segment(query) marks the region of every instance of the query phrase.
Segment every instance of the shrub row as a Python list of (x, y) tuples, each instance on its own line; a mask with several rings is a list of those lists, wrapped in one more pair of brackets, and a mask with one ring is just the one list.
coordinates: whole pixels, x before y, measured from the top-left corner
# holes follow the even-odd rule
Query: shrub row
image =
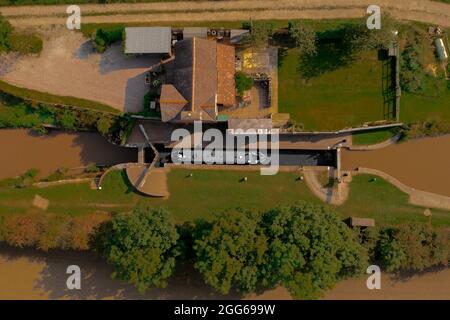
[(424, 224), (408, 224), (410, 225), (384, 227), (376, 229), (367, 229), (361, 233), (362, 244), (368, 249), (372, 261), (380, 263), (384, 269), (390, 272), (415, 271), (422, 271), (428, 268), (440, 266), (448, 266), (450, 255), (449, 231), (445, 229), (433, 229), (430, 225)]
[(47, 130), (46, 125), (53, 126), (72, 131), (86, 130), (97, 131), (114, 143), (123, 145), (132, 129), (134, 122), (128, 115), (116, 115), (100, 111), (68, 106), (62, 105), (55, 105), (25, 100), (9, 94), (0, 91), (0, 128), (31, 128), (40, 133), (45, 134)]
[(31, 213), (0, 216), (0, 240), (12, 246), (25, 247), (35, 247), (42, 250), (57, 249), (64, 249), (85, 250), (89, 249), (89, 240), (95, 229), (103, 222), (109, 218), (109, 215), (97, 213), (90, 215), (73, 217), (68, 215), (58, 215), (40, 212), (38, 213)]
[(401, 139), (405, 140), (408, 139), (420, 138), (430, 136), (435, 136), (442, 135), (450, 133), (450, 122), (441, 120), (427, 120), (425, 121), (417, 122), (409, 124), (404, 127), (401, 132)]

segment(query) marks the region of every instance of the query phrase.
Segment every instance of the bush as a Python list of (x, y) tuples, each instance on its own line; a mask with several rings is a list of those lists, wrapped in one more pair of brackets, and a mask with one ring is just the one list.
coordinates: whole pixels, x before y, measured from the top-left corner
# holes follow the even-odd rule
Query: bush
[(100, 168), (96, 165), (94, 164), (90, 164), (90, 165), (86, 167), (85, 172), (88, 173), (96, 173), (100, 172)]
[(11, 50), (12, 50), (24, 55), (31, 54), (37, 54), (42, 51), (43, 43), (40, 37), (35, 34), (28, 34), (13, 32), (10, 38), (11, 46)]
[(110, 45), (115, 42), (122, 40), (123, 37), (124, 27), (120, 26), (114, 26), (116, 27), (106, 28), (101, 28), (97, 29), (95, 34), (94, 41), (96, 45), (96, 48), (99, 53), (103, 53), (106, 49), (107, 46)]
[(67, 173), (68, 169), (66, 168), (59, 168), (44, 179), (44, 181), (50, 182), (62, 180), (64, 179)]
[(178, 236), (176, 228), (171, 222), (167, 212), (161, 209), (157, 210), (149, 208), (137, 208), (130, 214), (121, 214), (114, 216), (110, 222), (104, 225), (94, 240), (95, 246), (99, 253), (106, 258), (109, 263), (113, 265), (114, 269), (113, 277), (133, 284), (142, 293), (151, 287), (166, 287), (168, 278), (172, 275), (175, 268), (175, 258), (179, 254), (176, 247)]
[(240, 71), (236, 73), (235, 78), (235, 82), (237, 93), (241, 98), (244, 94), (244, 92), (251, 89), (253, 85), (253, 78), (249, 77), (244, 73)]
[(108, 117), (104, 116), (106, 117), (100, 117), (97, 122), (97, 129), (102, 135), (106, 136), (109, 132), (110, 129), (112, 125), (112, 119)]
[(76, 127), (76, 122), (77, 120), (74, 114), (68, 110), (67, 110), (58, 115), (57, 118), (58, 123), (65, 129), (70, 130), (74, 130)]
[(0, 14), (0, 53), (10, 51), (11, 47), (11, 41), (10, 37), (12, 32), (13, 32), (13, 28), (9, 22), (2, 16)]
[(376, 259), (381, 261), (383, 265), (389, 272), (398, 271), (422, 271), (427, 268), (437, 266), (447, 266), (449, 257), (449, 246), (448, 231), (444, 230), (434, 230), (430, 227), (424, 224), (413, 224), (405, 226), (384, 228), (380, 232), (379, 239), (375, 250), (376, 254)]
[(402, 140), (418, 138), (430, 136), (435, 136), (442, 135), (450, 133), (450, 124), (448, 121), (436, 120), (425, 120), (427, 121), (418, 122), (409, 124), (403, 128), (402, 133)]

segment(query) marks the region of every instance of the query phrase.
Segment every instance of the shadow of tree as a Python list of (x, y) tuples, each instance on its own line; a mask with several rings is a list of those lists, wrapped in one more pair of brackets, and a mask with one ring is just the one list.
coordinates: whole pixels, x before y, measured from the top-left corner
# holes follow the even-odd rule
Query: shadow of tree
[[(194, 269), (191, 263), (179, 264), (167, 287), (162, 289), (158, 288), (149, 290), (144, 294), (140, 294), (132, 285), (110, 278), (113, 270), (105, 261), (92, 252), (82, 252), (55, 250), (43, 252), (28, 248), (22, 249), (1, 245), (0, 250), (2, 257), (8, 261), (12, 261), (22, 258), (26, 258), (31, 262), (44, 263), (44, 267), (40, 273), (39, 278), (35, 281), (34, 288), (45, 293), (49, 299), (153, 299), (172, 299), (176, 300), (183, 299), (189, 300), (194, 299), (237, 299), (242, 298), (237, 294), (221, 295), (206, 285), (200, 275)], [(78, 265), (81, 270), (81, 290), (70, 290), (65, 286), (68, 276), (66, 272), (68, 265)]]
[(298, 65), (297, 70), (302, 79), (308, 79), (316, 77), (328, 72), (331, 72), (349, 65), (356, 59), (354, 53), (349, 45), (345, 42), (341, 40), (334, 40), (322, 42), (317, 46), (317, 53), (314, 55), (299, 55), (298, 60)]
[[(129, 162), (137, 162), (137, 148), (130, 148), (114, 145), (107, 141), (104, 137), (97, 133), (91, 133), (85, 132), (75, 134), (72, 144), (73, 147), (80, 147), (79, 157), (83, 165), (88, 165), (93, 163), (103, 165), (112, 165)], [(57, 135), (59, 132), (52, 132), (51, 135)]]
[(145, 94), (149, 91), (149, 87), (145, 84), (145, 76), (147, 72), (144, 72), (140, 74), (128, 79), (126, 85), (125, 91), (125, 95), (124, 108), (125, 112), (138, 112), (143, 111), (144, 107), (144, 98)]
[(96, 53), (92, 39), (87, 41), (83, 42), (77, 50), (75, 51), (74, 56), (80, 59), (85, 59), (89, 58), (90, 55)]
[(101, 57), (99, 65), (101, 74), (106, 74), (114, 71), (126, 69), (149, 68), (154, 65), (160, 62), (163, 56), (159, 54), (154, 54), (134, 55), (128, 56), (123, 53), (122, 42), (117, 42), (108, 47)]

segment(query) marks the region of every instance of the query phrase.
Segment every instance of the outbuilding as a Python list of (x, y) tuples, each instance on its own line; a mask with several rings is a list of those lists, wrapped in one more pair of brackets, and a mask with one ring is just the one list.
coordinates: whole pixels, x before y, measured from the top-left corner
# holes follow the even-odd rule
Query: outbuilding
[(171, 27), (127, 27), (125, 30), (125, 54), (171, 54)]
[(436, 38), (434, 42), (435, 42), (436, 49), (439, 60), (444, 61), (448, 59), (448, 55), (443, 41), (442, 38)]

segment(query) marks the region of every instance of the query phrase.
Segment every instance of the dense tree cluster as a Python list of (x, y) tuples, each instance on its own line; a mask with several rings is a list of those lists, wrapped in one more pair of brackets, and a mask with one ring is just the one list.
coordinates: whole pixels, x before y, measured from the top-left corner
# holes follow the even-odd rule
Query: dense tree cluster
[(171, 222), (167, 211), (160, 209), (154, 209), (143, 207), (138, 207), (131, 213), (120, 214), (116, 215), (107, 223), (103, 225), (94, 242), (97, 249), (115, 269), (112, 277), (132, 283), (141, 293), (151, 287), (165, 287), (175, 268), (175, 260), (179, 253), (177, 249), (177, 241), (179, 236), (175, 227)]
[(278, 285), (284, 285), (295, 298), (317, 298), (323, 290), (333, 287), (338, 280), (344, 277), (354, 275), (362, 271), (366, 264), (366, 254), (353, 233), (336, 215), (323, 207), (301, 203), (291, 207), (273, 209), (261, 214), (236, 211), (218, 215), (210, 224), (203, 228), (195, 239), (194, 250), (196, 254), (196, 267), (204, 277), (205, 282), (223, 293), (228, 293), (233, 287), (242, 293), (248, 293), (264, 288), (272, 288)]
[(432, 229), (429, 225), (423, 224), (412, 224), (397, 227), (385, 227), (380, 229), (378, 234), (375, 235), (375, 241), (372, 241), (373, 260), (380, 261), (385, 269), (390, 272), (407, 271), (422, 271), (430, 267), (437, 266), (447, 266), (450, 257), (449, 250), (450, 245), (447, 230)]

